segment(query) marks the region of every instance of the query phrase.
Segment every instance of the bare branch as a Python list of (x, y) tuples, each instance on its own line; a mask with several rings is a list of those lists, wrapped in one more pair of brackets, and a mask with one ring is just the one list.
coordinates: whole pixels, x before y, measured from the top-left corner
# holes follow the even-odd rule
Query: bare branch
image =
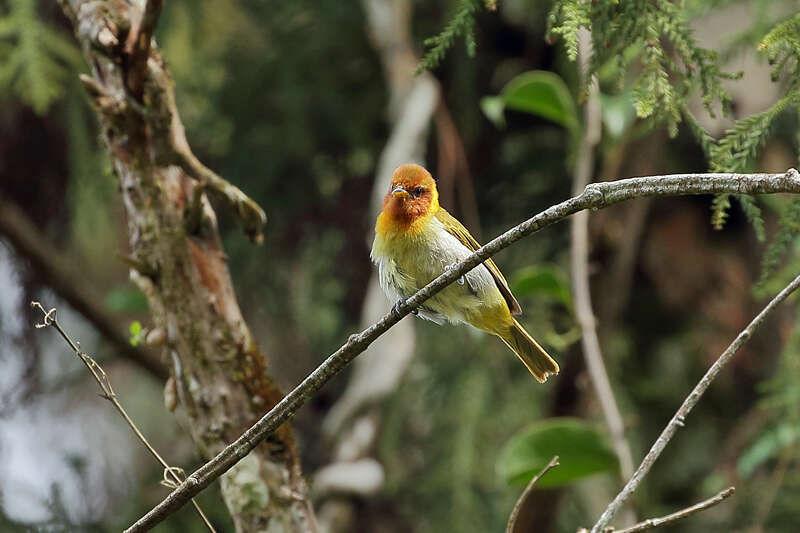
[[(183, 470), (175, 467), (170, 467), (150, 443), (136, 425), (118, 400), (110, 381), (105, 371), (91, 356), (80, 349), (80, 344), (72, 340), (58, 322), (56, 308), (51, 308), (48, 312), (38, 301), (32, 301), (31, 306), (40, 310), (43, 314), (42, 322), (35, 325), (36, 328), (53, 327), (85, 365), (103, 392), (102, 397), (111, 402), (137, 437), (164, 469), (164, 479), (163, 484), (168, 487), (174, 487), (183, 481)], [(210, 532), (215, 533), (215, 530), (206, 516), (194, 499), (192, 499), (192, 504)]]
[(517, 500), (508, 521), (506, 533), (513, 533), (519, 514), (525, 502), (537, 483), (548, 471), (557, 466), (559, 466), (559, 456), (554, 456), (546, 466), (537, 474), (533, 477)]
[(261, 207), (240, 189), (203, 164), (194, 154), (187, 139), (184, 126), (180, 118), (174, 94), (174, 85), (164, 65), (158, 61), (150, 61), (148, 72), (158, 90), (151, 95), (152, 102), (151, 107), (161, 119), (153, 122), (155, 134), (156, 159), (159, 163), (177, 165), (202, 186), (201, 190), (210, 193), (227, 205), (228, 209), (235, 215), (245, 233), (253, 243), (259, 244), (263, 243), (263, 228), (267, 221), (267, 216)]
[[(237, 218), (248, 237), (255, 243), (261, 243), (267, 218), (262, 208), (242, 191), (207, 167), (194, 155), (186, 138), (185, 131), (175, 101), (174, 84), (152, 39), (152, 35), (165, 0), (147, 0), (142, 10), (135, 4), (121, 2), (113, 3), (113, 9), (109, 9), (108, 3), (85, 0), (58, 0), (65, 14), (72, 22), (76, 35), (93, 67), (93, 76), (80, 76), (90, 98), (99, 113), (115, 117), (137, 114), (140, 128), (146, 125), (147, 135), (153, 146), (152, 160), (159, 165), (177, 165), (225, 204)], [(127, 37), (124, 47), (116, 47), (127, 29)], [(105, 61), (96, 62), (101, 56)], [(147, 99), (147, 107), (141, 103)]]
[(26, 258), (45, 283), (72, 307), (80, 313), (113, 345), (118, 353), (147, 371), (162, 383), (168, 378), (168, 370), (153, 352), (131, 344), (128, 337), (117, 322), (109, 318), (108, 313), (95, 302), (103, 300), (93, 293), (93, 288), (82, 282), (84, 278), (75, 272), (67, 258), (62, 253), (49, 243), (47, 239), (18, 207), (0, 196), (0, 234), (9, 240), (18, 254)]
[(762, 310), (734, 340), (713, 364), (686, 398), (653, 445), (633, 475), (620, 492), (604, 511), (596, 524), (591, 528), (591, 533), (602, 533), (627, 499), (631, 496), (679, 428), (684, 426), (685, 419), (715, 378), (739, 349), (744, 345), (763, 322), (768, 314), (800, 286), (800, 274), (767, 304)]
[(579, 195), (552, 206), (502, 234), (435, 279), (377, 322), (358, 334), (351, 335), (346, 343), (331, 355), (263, 417), (233, 442), (195, 472), (163, 501), (128, 529), (126, 533), (146, 531), (158, 524), (228, 470), (292, 416), (329, 380), (344, 368), (376, 339), (428, 299), (496, 253), (521, 239), (582, 210), (603, 208), (633, 198), (701, 194), (733, 193), (742, 194), (800, 193), (800, 176), (794, 168), (784, 174), (740, 174), (726, 173), (682, 174), (636, 178), (591, 184)]
[(611, 530), (611, 533), (636, 533), (670, 524), (718, 504), (734, 494), (736, 488), (730, 487), (715, 495), (692, 506), (662, 517), (648, 519), (637, 524), (631, 527), (620, 530)]

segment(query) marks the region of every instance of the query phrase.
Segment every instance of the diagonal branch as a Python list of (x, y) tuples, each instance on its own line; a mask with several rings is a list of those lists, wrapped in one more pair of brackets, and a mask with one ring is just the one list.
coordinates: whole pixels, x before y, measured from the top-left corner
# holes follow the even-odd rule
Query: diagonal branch
[(134, 533), (146, 531), (162, 521), (233, 466), (291, 417), (326, 383), (368, 347), (372, 342), (432, 296), (496, 253), (525, 237), (583, 210), (603, 208), (633, 198), (701, 194), (731, 193), (744, 194), (800, 193), (800, 176), (794, 168), (780, 174), (744, 174), (722, 173), (678, 174), (666, 176), (653, 176), (590, 184), (581, 194), (551, 207), (505, 232), (435, 279), (380, 320), (358, 334), (351, 335), (347, 342), (332, 354), (272, 409), (231, 444), (195, 472), (163, 501), (128, 529), (125, 533)]
[[(58, 323), (56, 308), (52, 308), (48, 311), (44, 309), (40, 302), (32, 301), (31, 306), (40, 310), (43, 315), (42, 322), (35, 324), (35, 328), (53, 327), (60, 335), (76, 355), (80, 358), (103, 392), (102, 397), (110, 402), (123, 418), (132, 431), (164, 469), (164, 478), (161, 483), (172, 488), (182, 481), (182, 469), (170, 466), (162, 457), (147, 439), (135, 423), (119, 401), (106, 372), (88, 353), (81, 351), (79, 342), (74, 341)], [(205, 514), (193, 498), (192, 503), (208, 530), (212, 533), (217, 533)]]
[[(178, 165), (208, 192), (219, 198), (234, 214), (251, 241), (260, 244), (263, 239), (263, 228), (267, 220), (263, 209), (239, 189), (204, 165), (191, 151), (175, 100), (174, 85), (152, 37), (165, 0), (146, 0), (142, 9), (135, 4), (120, 2), (115, 3), (86, 0), (58, 0), (64, 13), (71, 22), (89, 63), (93, 66), (93, 76), (81, 74), (80, 78), (97, 112), (115, 121), (115, 126), (126, 130), (135, 126), (137, 136), (146, 136), (154, 149), (150, 161), (163, 166)], [(124, 36), (123, 46), (118, 46)]]
[(740, 348), (744, 345), (763, 322), (767, 315), (792, 293), (800, 287), (800, 274), (775, 296), (734, 340), (719, 357), (700, 380), (684, 401), (655, 442), (633, 475), (622, 490), (608, 506), (592, 529), (590, 533), (602, 533), (624, 503), (634, 492), (679, 428), (684, 426), (685, 419), (715, 378)]
[(734, 494), (736, 488), (730, 487), (714, 496), (689, 507), (662, 517), (647, 519), (631, 527), (620, 530), (612, 533), (637, 533), (670, 524), (718, 504)]
[(537, 482), (551, 469), (559, 465), (559, 456), (554, 456), (546, 466), (533, 477), (519, 497), (512, 511), (507, 524), (506, 533), (513, 533), (521, 511), (530, 494), (531, 494), (534, 489)]

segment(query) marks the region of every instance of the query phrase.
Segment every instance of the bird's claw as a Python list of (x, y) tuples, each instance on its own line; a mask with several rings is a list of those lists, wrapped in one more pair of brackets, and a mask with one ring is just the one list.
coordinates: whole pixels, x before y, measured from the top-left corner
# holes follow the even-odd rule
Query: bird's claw
[[(445, 266), (445, 271), (449, 271), (453, 269), (457, 266), (457, 262), (449, 265)], [(463, 275), (456, 280), (458, 284), (463, 286), (465, 283), (465, 278)]]
[[(407, 300), (403, 299), (399, 299), (392, 307), (391, 312), (395, 314), (395, 315), (399, 315), (400, 313), (399, 309), (401, 305), (405, 304)], [(416, 316), (420, 313), (419, 312), (418, 309), (414, 308), (410, 313)]]

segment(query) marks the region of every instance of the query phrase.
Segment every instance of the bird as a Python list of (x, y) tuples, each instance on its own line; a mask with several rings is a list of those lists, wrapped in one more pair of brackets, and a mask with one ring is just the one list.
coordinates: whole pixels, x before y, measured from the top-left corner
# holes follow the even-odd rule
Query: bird
[[(383, 200), (382, 209), (376, 220), (375, 235), (370, 255), (378, 269), (380, 284), (390, 301), (394, 302), (394, 309), (417, 291), (478, 249), (480, 245), (463, 225), (439, 204), (436, 182), (425, 168), (416, 164), (404, 164), (394, 171), (389, 189)], [(548, 376), (559, 372), (559, 366), (513, 316), (521, 313), (520, 305), (513, 295), (506, 280), (492, 259), (488, 259), (423, 303), (413, 314), (441, 325), (447, 322), (454, 324), (465, 323), (485, 332), (498, 336), (517, 356), (539, 382), (545, 382)]]

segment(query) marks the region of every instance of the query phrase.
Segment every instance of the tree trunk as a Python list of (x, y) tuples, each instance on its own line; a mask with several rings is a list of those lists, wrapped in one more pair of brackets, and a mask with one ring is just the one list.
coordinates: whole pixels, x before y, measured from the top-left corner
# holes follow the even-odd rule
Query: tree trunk
[[(203, 456), (210, 459), (279, 401), (283, 395), (267, 374), (267, 364), (241, 314), (231, 282), (217, 228), (216, 217), (206, 197), (206, 191), (216, 195), (233, 210), (252, 239), (260, 242), (264, 216), (260, 208), (240, 191), (202, 165), (190, 151), (174, 102), (173, 83), (151, 37), (164, 0), (144, 0), (143, 8), (120, 1), (59, 0), (63, 10), (72, 23), (92, 73), (82, 78), (97, 113), (124, 201), (131, 251), (131, 277), (148, 297), (155, 333), (150, 338), (163, 347), (180, 406), (189, 418), (192, 436)], [(285, 425), (222, 478), (222, 494), (238, 531), (304, 532), (317, 530), (289, 425)]]

